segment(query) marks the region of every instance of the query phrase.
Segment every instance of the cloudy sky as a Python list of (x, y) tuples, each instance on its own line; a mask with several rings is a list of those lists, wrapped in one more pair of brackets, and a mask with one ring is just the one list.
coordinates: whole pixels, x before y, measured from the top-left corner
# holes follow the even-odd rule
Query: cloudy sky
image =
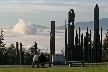
[[(3, 29), (4, 33), (3, 32), (4, 36), (4, 42), (6, 45), (6, 47), (10, 46), (10, 44), (14, 43), (15, 46), (16, 42), (22, 43), (24, 48), (27, 49), (31, 47), (32, 45), (33, 47), (34, 42), (37, 42), (38, 48), (42, 49), (44, 51), (44, 53), (47, 49), (49, 53), (50, 47), (50, 31), (52, 30), (48, 29), (37, 29), (37, 28), (32, 25), (34, 24), (26, 23), (23, 19), (19, 19), (19, 22), (12, 28)], [(65, 46), (65, 35), (64, 30), (57, 30), (56, 28), (55, 33), (55, 47), (56, 53), (60, 53), (60, 52)], [(81, 30), (81, 34), (83, 33), (85, 37), (86, 33), (86, 30)], [(93, 41), (94, 31), (91, 32), (92, 39)], [(104, 40), (105, 34), (106, 31), (101, 32), (103, 33), (103, 37), (102, 37)], [(76, 37), (76, 30), (74, 30), (74, 34)]]
[[(98, 4), (100, 9), (100, 19), (103, 18), (108, 18), (108, 0), (0, 0), (0, 28), (4, 28), (13, 27), (12, 29), (4, 29), (4, 34), (5, 38), (4, 43), (5, 41), (6, 46), (10, 45), (11, 43), (22, 42), (25, 48), (28, 48), (32, 46), (35, 41), (37, 42), (39, 47), (42, 48), (48, 48), (49, 50), (50, 44), (49, 46), (50, 36), (49, 37), (50, 30), (48, 29), (45, 30), (37, 29), (31, 24), (43, 25), (44, 26), (50, 27), (50, 23), (53, 19), (56, 23), (56, 26), (63, 25), (65, 20), (69, 19), (68, 18), (68, 12), (71, 8), (74, 9), (75, 13), (75, 22), (84, 21), (93, 21), (94, 19), (94, 8), (96, 4)], [(56, 30), (56, 34), (55, 35), (56, 40), (55, 46), (56, 44), (56, 52), (59, 51), (59, 53), (61, 49), (64, 48), (64, 30)], [(86, 31), (82, 31), (82, 33), (86, 33)], [(103, 39), (104, 37), (105, 31), (104, 33), (103, 31)], [(93, 36), (93, 31), (92, 33), (92, 38)], [(28, 23), (29, 22), (31, 23)]]
[(65, 24), (64, 23), (64, 20), (68, 18), (68, 13), (69, 9), (73, 8), (75, 12), (76, 16), (75, 18), (75, 22), (84, 21), (93, 21), (93, 13), (95, 5), (96, 4), (98, 4), (100, 8), (100, 19), (103, 18), (108, 18), (108, 0), (0, 0), (0, 28), (8, 27), (12, 27), (12, 26), (16, 25), (16, 22), (17, 24), (19, 19), (23, 19), (27, 22), (31, 22), (33, 24), (48, 26), (49, 28), (51, 20), (55, 20), (56, 22), (56, 26), (61, 25)]

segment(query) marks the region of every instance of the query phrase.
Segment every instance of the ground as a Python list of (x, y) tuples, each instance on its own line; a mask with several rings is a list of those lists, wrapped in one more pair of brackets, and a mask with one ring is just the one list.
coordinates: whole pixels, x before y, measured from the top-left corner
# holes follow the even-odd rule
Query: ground
[(60, 65), (62, 66), (54, 66), (50, 67), (46, 66), (46, 68), (38, 68), (34, 67), (36, 68), (31, 68), (31, 65), (22, 65), (24, 66), (16, 65), (18, 66), (14, 65), (9, 66), (11, 65), (1, 65), (0, 68), (0, 72), (108, 72), (108, 66), (107, 65), (99, 66), (94, 66), (96, 65), (93, 66), (89, 65), (91, 66), (81, 67), (71, 67)]
[(1, 67), (0, 72), (107, 72), (108, 71), (108, 67), (57, 67), (55, 68), (2, 68)]

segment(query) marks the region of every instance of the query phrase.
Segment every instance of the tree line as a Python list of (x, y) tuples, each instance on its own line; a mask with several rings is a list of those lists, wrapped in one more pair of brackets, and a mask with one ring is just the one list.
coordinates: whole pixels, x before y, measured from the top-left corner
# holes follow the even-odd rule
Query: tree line
[[(5, 47), (4, 45), (4, 47), (0, 47), (0, 65), (16, 65), (16, 48), (14, 44), (12, 42), (12, 45), (11, 43), (9, 47)], [(30, 48), (26, 50), (27, 49), (23, 48), (24, 56), (24, 65), (31, 65), (33, 60), (34, 52), (33, 47), (30, 47)], [(49, 53), (44, 53), (45, 56), (48, 56), (47, 59), (48, 57), (48, 61), (49, 59)], [(20, 64), (20, 55), (18, 55), (18, 64)], [(41, 49), (37, 49), (39, 50), (36, 52), (40, 53), (41, 51)], [(17, 51), (20, 52), (20, 50)]]
[[(7, 44), (4, 44), (3, 40), (4, 40), (3, 30), (1, 30), (0, 41), (0, 65), (15, 65), (16, 63), (16, 48), (14, 44), (13, 43), (9, 45), (11, 46), (8, 47), (4, 46)], [(30, 48), (26, 50), (27, 49), (23, 48), (24, 56), (24, 65), (31, 65), (34, 54), (33, 46), (30, 47)], [(105, 38), (103, 39), (102, 52), (102, 60), (103, 62), (108, 61), (108, 29), (105, 34)], [(50, 54), (47, 52), (43, 54), (46, 56), (47, 56), (47, 60), (50, 61)], [(41, 49), (38, 48), (38, 53), (41, 52)], [(63, 49), (62, 51), (61, 49), (61, 53), (64, 53)]]
[[(12, 44), (14, 43), (11, 44), (7, 47), (5, 46), (6, 44), (5, 45), (3, 41), (4, 39), (3, 31), (1, 28), (0, 41), (0, 65), (16, 65), (16, 45)], [(34, 54), (34, 50), (32, 45), (29, 49), (23, 48), (22, 49), (23, 53), (24, 51), (24, 65), (31, 65), (32, 63), (33, 58)], [(44, 53), (45, 57), (46, 55), (49, 62), (49, 56), (50, 56), (48, 52)], [(18, 55), (18, 64), (20, 64), (20, 55)], [(39, 47), (37, 51), (39, 53), (42, 51)], [(20, 52), (19, 48), (18, 51), (19, 52)]]

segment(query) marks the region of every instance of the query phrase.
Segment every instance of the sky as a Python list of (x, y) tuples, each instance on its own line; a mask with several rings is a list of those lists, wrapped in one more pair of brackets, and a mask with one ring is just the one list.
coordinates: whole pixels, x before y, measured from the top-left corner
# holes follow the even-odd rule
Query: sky
[[(13, 29), (4, 29), (5, 34), (4, 37), (4, 43), (6, 44), (6, 48), (7, 47), (11, 46), (9, 45), (13, 43), (15, 46), (16, 42), (20, 43), (20, 41), (23, 45), (23, 48), (27, 49), (34, 45), (34, 42), (37, 42), (38, 48), (42, 49), (43, 52), (45, 52), (47, 51), (45, 50), (49, 50), (46, 52), (49, 52), (50, 52), (50, 37), (49, 35), (50, 29), (46, 29), (44, 30), (38, 29), (34, 30), (33, 26), (32, 28), (32, 23), (31, 26), (28, 24), (24, 23), (19, 27), (20, 23), (21, 22), (17, 23), (18, 25), (15, 25)], [(55, 33), (55, 53), (58, 54), (56, 53), (61, 53), (62, 48), (64, 50), (66, 49), (64, 49), (65, 47), (65, 39), (64, 30), (56, 30)], [(81, 35), (83, 32), (84, 37), (86, 34), (86, 30), (81, 30)], [(105, 36), (105, 32), (107, 31), (103, 31), (103, 37), (102, 37), (104, 40)], [(91, 30), (91, 35), (93, 41), (93, 36), (94, 32), (92, 31)], [(25, 31), (25, 28), (22, 27), (28, 27), (28, 29), (29, 30)], [(18, 30), (16, 28), (17, 26), (21, 29)], [(75, 33), (75, 30), (74, 31)]]
[(51, 27), (50, 26), (51, 21), (55, 21), (56, 22), (56, 26), (63, 25), (65, 20), (69, 19), (68, 18), (68, 12), (70, 9), (74, 9), (75, 13), (75, 22), (86, 21), (86, 22), (89, 21), (93, 21), (94, 19), (94, 15), (93, 13), (95, 5), (98, 4), (100, 9), (99, 8), (100, 12), (100, 19), (103, 18), (108, 18), (108, 0), (0, 0), (0, 28), (5, 28), (12, 27), (16, 25), (17, 22), (18, 24), (19, 19), (24, 19), (25, 22), (29, 22), (33, 24), (42, 25), (47, 27)]
[[(35, 27), (34, 26), (34, 25), (30, 23), (26, 23), (23, 19), (19, 19), (19, 22), (17, 23), (16, 24), (13, 28), (7, 28), (3, 29), (4, 33), (3, 32), (4, 36), (4, 41), (2, 41), (6, 44), (6, 48), (7, 47), (11, 46), (9, 45), (13, 43), (15, 46), (16, 42), (21, 43), (23, 44), (23, 48), (27, 49), (34, 45), (34, 42), (37, 42), (38, 48), (43, 49), (41, 50), (45, 52), (47, 50), (48, 50), (47, 52), (50, 52), (50, 31), (52, 31), (48, 28), (49, 29), (38, 29)], [(61, 52), (61, 50), (65, 48), (65, 31), (63, 30), (57, 30), (56, 28), (55, 33), (55, 50), (56, 54)], [(94, 31), (92, 29), (91, 34), (91, 39), (93, 40), (94, 35)], [(102, 31), (102, 39), (106, 38), (105, 37), (105, 32), (107, 31)], [(81, 34), (83, 33), (84, 36), (86, 36), (86, 30), (81, 30)], [(76, 37), (76, 30), (74, 30), (74, 34)], [(78, 29), (77, 31), (79, 32)]]

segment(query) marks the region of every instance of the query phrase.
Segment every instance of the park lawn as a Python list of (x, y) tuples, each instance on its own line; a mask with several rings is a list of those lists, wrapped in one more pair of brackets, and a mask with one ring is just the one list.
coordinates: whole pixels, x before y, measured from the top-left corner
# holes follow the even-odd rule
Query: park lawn
[(108, 72), (108, 67), (52, 67), (50, 68), (0, 68), (0, 72)]

